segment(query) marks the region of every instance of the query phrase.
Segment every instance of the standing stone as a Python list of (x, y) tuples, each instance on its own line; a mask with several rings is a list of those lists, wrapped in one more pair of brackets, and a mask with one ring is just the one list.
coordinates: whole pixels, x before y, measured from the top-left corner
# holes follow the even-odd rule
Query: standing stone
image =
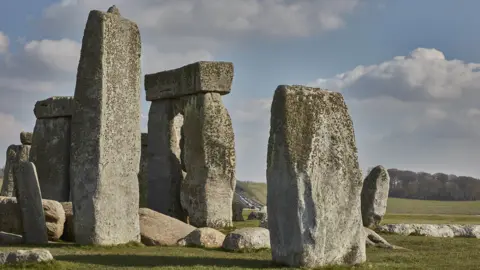
[(386, 212), (389, 189), (390, 178), (387, 170), (383, 166), (379, 165), (372, 169), (364, 181), (362, 190), (361, 195), (361, 206), (362, 214), (363, 226), (368, 227), (375, 226), (379, 225), (382, 219)]
[(32, 143), (32, 133), (30, 132), (21, 132), (20, 135), (20, 140), (23, 145), (31, 145)]
[(36, 166), (43, 198), (54, 200), (61, 202), (69, 201), (70, 197), (70, 147), (71, 119), (73, 107), (73, 97), (52, 97), (46, 100), (38, 101), (35, 105), (34, 112), (37, 118), (32, 139), (32, 146), (30, 155), (30, 159)]
[(208, 93), (189, 96), (184, 111), (184, 127), (185, 139), (184, 162), (187, 174), (181, 188), (181, 198), (182, 206), (188, 213), (191, 224), (198, 227), (224, 228), (232, 226), (232, 201), (236, 183), (235, 174), (235, 160), (234, 137), (231, 119), (226, 108), (222, 105), (220, 93)]
[(16, 179), (17, 195), (17, 199), (20, 207), (23, 227), (23, 236), (25, 244), (44, 244), (48, 243), (48, 238), (45, 215), (42, 203), (42, 198), (35, 166), (32, 162), (21, 162), (18, 166), (18, 173)]
[(93, 244), (104, 245), (119, 244), (140, 240), (138, 207), (139, 209), (139, 194), (138, 177), (141, 147), (140, 122), (140, 64), (141, 46), (139, 29), (136, 24), (120, 16), (117, 8), (115, 12), (106, 13), (95, 10), (90, 12), (83, 37), (74, 98), (74, 109), (71, 126), (71, 162), (70, 166), (74, 220), (75, 239), (78, 244)]
[(173, 217), (185, 222), (187, 216), (180, 203), (180, 192), (181, 184), (184, 178), (181, 161), (181, 128), (183, 124), (183, 116), (180, 112), (181, 108), (181, 101), (168, 99), (152, 101), (150, 108), (148, 122), (148, 170), (147, 174), (148, 180), (148, 208), (169, 216)]
[(246, 208), (248, 208), (248, 206), (243, 202), (238, 194), (234, 193), (234, 196), (232, 204), (232, 220), (235, 221), (244, 221), (243, 213), (243, 209)]
[(352, 265), (364, 262), (366, 258), (364, 233), (361, 220), (360, 199), (362, 180), (357, 157), (357, 151), (352, 122), (341, 94), (303, 86), (281, 86), (276, 89), (271, 110), (271, 123), (267, 162), (267, 183), (268, 227), (270, 231), (272, 254), (272, 261), (290, 266), (314, 268), (327, 265), (344, 264)]
[(21, 144), (23, 145), (10, 145), (7, 149), (6, 159), (6, 163), (4, 169), (4, 174), (2, 187), (1, 191), (0, 196), (4, 196), (9, 197), (15, 196), (16, 192), (16, 188), (15, 185), (16, 181), (15, 179), (17, 174), (18, 166), (21, 162), (29, 160), (31, 145)]
[(148, 158), (148, 133), (142, 133), (141, 136), (141, 148), (140, 165), (139, 172), (138, 176), (139, 190), (140, 195), (139, 202), (140, 207), (146, 207), (147, 205), (148, 180), (147, 176)]

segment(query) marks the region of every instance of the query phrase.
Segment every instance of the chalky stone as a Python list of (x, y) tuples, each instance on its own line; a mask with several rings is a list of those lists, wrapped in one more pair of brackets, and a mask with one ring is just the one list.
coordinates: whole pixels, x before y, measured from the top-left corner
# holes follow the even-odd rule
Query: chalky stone
[(361, 194), (361, 205), (363, 226), (370, 227), (379, 225), (386, 212), (390, 180), (388, 172), (383, 166), (379, 165), (372, 169), (368, 176), (365, 178)]

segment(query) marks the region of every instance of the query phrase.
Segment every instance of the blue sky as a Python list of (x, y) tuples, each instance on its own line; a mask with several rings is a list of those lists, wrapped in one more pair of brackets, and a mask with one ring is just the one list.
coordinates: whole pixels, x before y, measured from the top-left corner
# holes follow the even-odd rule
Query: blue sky
[[(141, 30), (143, 51), (142, 73), (152, 73), (201, 60), (233, 61), (235, 68), (235, 76), (231, 94), (223, 98), (232, 118), (236, 137), (237, 159), (237, 177), (242, 180), (265, 181), (266, 146), (269, 128), (269, 109), (274, 90), (278, 84), (306, 84), (343, 92), (354, 122), (360, 162), (363, 169), (380, 164), (385, 166), (419, 171), (452, 173), (480, 177), (480, 169), (476, 161), (480, 159), (480, 104), (480, 76), (477, 71), (480, 67), (480, 22), (477, 18), (480, 2), (473, 0), (402, 0), (230, 0), (148, 0), (142, 1), (47, 0), (31, 1), (2, 1), (0, 14), (0, 150), (19, 142), (20, 130), (33, 130), (34, 123), (33, 106), (35, 101), (57, 95), (73, 95), (81, 39), (89, 9), (105, 10), (115, 3), (124, 16), (138, 23)], [(149, 103), (142, 101), (142, 113), (148, 115)], [(142, 125), (145, 131), (147, 118), (142, 118)], [(4, 153), (0, 158), (0, 165), (5, 163)]]

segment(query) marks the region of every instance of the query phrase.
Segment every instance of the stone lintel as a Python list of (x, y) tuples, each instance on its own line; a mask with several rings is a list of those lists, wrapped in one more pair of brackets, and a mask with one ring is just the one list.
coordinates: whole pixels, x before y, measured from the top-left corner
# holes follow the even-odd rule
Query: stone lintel
[(210, 92), (217, 92), (223, 95), (230, 93), (233, 77), (234, 70), (233, 63), (229, 62), (209, 61), (199, 61), (179, 68), (151, 74), (145, 75), (145, 82), (146, 100), (151, 101), (161, 99), (176, 98), (187, 95)]
[(57, 96), (55, 97), (51, 97), (47, 99), (43, 100), (37, 101), (34, 108), (34, 113), (37, 119), (46, 118), (68, 117), (72, 117), (73, 107), (73, 97), (67, 96)]

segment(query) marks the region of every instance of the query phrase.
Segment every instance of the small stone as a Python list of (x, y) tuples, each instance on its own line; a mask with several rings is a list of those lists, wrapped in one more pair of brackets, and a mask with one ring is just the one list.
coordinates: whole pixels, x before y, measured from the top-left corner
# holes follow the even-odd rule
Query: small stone
[(367, 227), (378, 226), (386, 212), (390, 180), (388, 172), (383, 166), (379, 165), (372, 169), (368, 176), (365, 178), (361, 194), (361, 205), (363, 226)]
[(194, 247), (213, 248), (221, 248), (225, 238), (224, 234), (212, 228), (204, 227), (206, 228), (199, 228), (193, 231), (184, 238), (177, 243), (181, 246), (190, 246)]
[(118, 8), (114, 5), (110, 7), (109, 7), (107, 11), (107, 13), (110, 13), (120, 16), (120, 12)]
[(30, 132), (21, 132), (20, 135), (20, 140), (23, 145), (31, 145), (32, 143), (32, 133)]
[(264, 228), (255, 227), (246, 228), (238, 229), (228, 234), (225, 239), (222, 246), (224, 249), (229, 251), (254, 250), (270, 248), (270, 237), (269, 230)]
[(0, 252), (0, 265), (9, 264), (32, 263), (46, 262), (53, 260), (53, 257), (49, 251), (45, 249), (32, 249), (30, 250), (23, 250)]

